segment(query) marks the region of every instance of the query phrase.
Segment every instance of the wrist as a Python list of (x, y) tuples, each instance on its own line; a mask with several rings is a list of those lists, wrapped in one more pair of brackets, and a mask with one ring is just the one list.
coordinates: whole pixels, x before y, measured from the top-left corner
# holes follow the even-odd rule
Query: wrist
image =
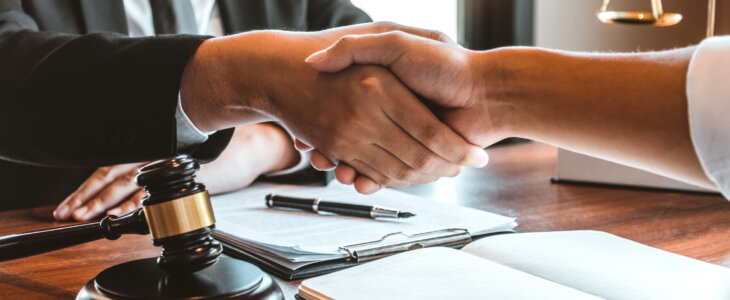
[(273, 123), (259, 124), (261, 128), (260, 133), (263, 141), (260, 145), (267, 145), (263, 147), (264, 153), (262, 153), (261, 157), (268, 157), (272, 158), (268, 162), (262, 169), (262, 174), (265, 174), (287, 169), (297, 165), (301, 158), (299, 152), (294, 148), (294, 144), (291, 136), (284, 129)]
[(541, 126), (533, 116), (540, 107), (541, 103), (534, 101), (536, 92), (545, 84), (541, 75), (541, 70), (546, 63), (542, 57), (546, 55), (547, 51), (536, 48), (518, 47), (507, 47), (488, 51), (476, 52), (474, 56), (473, 71), (477, 82), (472, 100), (479, 109), (486, 116), (483, 128), (497, 135), (494, 139), (498, 140), (503, 138), (516, 136), (520, 137), (533, 138), (534, 126)]
[(267, 46), (262, 48), (256, 58), (263, 66), (258, 73), (259, 87), (266, 97), (261, 109), (265, 111), (275, 119), (283, 122), (292, 121), (291, 117), (302, 113), (302, 111), (296, 110), (299, 106), (295, 104), (306, 100), (312, 95), (312, 90), (319, 84), (317, 72), (306, 66), (304, 62), (307, 56), (326, 46), (323, 42), (314, 35), (290, 32), (272, 31), (267, 39)]
[(219, 99), (219, 97), (212, 97), (210, 90), (206, 89), (211, 83), (217, 81), (214, 75), (218, 74), (222, 71), (213, 58), (211, 51), (211, 40), (207, 40), (202, 43), (194, 54), (190, 59), (184, 69), (180, 85), (180, 100), (182, 108), (190, 120), (196, 127), (202, 131), (210, 131), (218, 129), (209, 117), (210, 111), (214, 107), (211, 102), (210, 104), (208, 98)]
[(514, 86), (519, 83), (512, 79), (515, 75), (509, 63), (504, 61), (510, 55), (504, 50), (499, 50), (472, 52), (469, 65), (471, 77), (474, 83), (472, 94), (468, 102), (470, 109), (478, 111), (481, 116), (479, 127), (481, 132), (488, 133), (482, 140), (487, 139), (487, 145), (508, 137), (516, 135), (515, 119), (520, 110), (517, 106), (516, 95), (513, 91), (518, 89)]
[(263, 34), (239, 34), (239, 35), (210, 39), (203, 42), (188, 62), (184, 70), (181, 80), (180, 95), (182, 107), (192, 122), (202, 131), (211, 131), (229, 128), (248, 123), (267, 121), (267, 96), (262, 89), (258, 88), (259, 83), (256, 79), (262, 64), (258, 60), (255, 52), (258, 38)]

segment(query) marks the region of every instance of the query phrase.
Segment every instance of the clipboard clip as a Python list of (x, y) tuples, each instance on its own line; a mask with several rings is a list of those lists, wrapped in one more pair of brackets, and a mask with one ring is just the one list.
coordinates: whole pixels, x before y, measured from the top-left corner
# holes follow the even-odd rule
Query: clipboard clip
[(402, 232), (389, 233), (378, 240), (339, 247), (339, 251), (345, 251), (351, 259), (357, 262), (362, 262), (376, 259), (402, 252), (423, 248), (437, 246), (456, 246), (466, 244), (472, 241), (471, 236), (467, 229), (455, 228), (445, 229), (415, 234), (409, 234)]

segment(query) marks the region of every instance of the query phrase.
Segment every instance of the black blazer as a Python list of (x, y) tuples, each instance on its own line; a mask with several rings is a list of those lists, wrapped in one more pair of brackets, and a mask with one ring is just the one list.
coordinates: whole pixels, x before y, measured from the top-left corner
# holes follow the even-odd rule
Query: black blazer
[[(80, 184), (96, 166), (169, 157), (181, 152), (190, 152), (200, 160), (214, 159), (223, 149), (232, 135), (232, 129), (219, 132), (202, 145), (192, 149), (176, 149), (175, 111), (181, 75), (187, 61), (206, 37), (191, 35), (172, 35), (153, 37), (128, 38), (123, 0), (0, 0), (0, 140), (0, 187), (3, 191), (0, 210), (59, 202)], [(234, 33), (256, 29), (281, 29), (307, 31), (371, 21), (369, 17), (346, 0), (218, 0), (225, 33)]]

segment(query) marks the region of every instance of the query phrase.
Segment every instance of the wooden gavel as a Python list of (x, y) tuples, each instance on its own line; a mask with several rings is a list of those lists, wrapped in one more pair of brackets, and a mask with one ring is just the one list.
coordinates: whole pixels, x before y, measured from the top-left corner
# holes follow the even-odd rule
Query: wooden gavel
[(198, 162), (184, 154), (172, 159), (153, 162), (141, 168), (137, 176), (137, 183), (146, 189), (148, 194), (143, 200), (143, 207), (121, 217), (107, 216), (99, 222), (75, 225), (28, 232), (0, 237), (0, 261), (25, 257), (64, 248), (104, 238), (114, 240), (125, 234), (145, 234), (152, 233), (153, 244), (164, 247), (158, 260), (160, 268), (166, 270), (195, 271), (214, 263), (222, 251), (222, 246), (210, 236), (214, 226), (215, 221), (208, 193), (203, 185), (194, 181), (195, 174), (199, 169)]
[(77, 299), (263, 299), (284, 299), (281, 290), (271, 277), (252, 264), (221, 255), (223, 246), (210, 236), (216, 224), (209, 196), (203, 184), (195, 182), (195, 176), (200, 166), (196, 161), (185, 154), (171, 159), (157, 161), (140, 168), (136, 178), (138, 184), (148, 192), (142, 203), (143, 207), (122, 217), (108, 216), (98, 222), (28, 232), (0, 237), (0, 261), (30, 256), (104, 238), (114, 240), (125, 234), (151, 234), (154, 245), (163, 247), (159, 257), (132, 261), (113, 266), (103, 271), (85, 285), (78, 294)]

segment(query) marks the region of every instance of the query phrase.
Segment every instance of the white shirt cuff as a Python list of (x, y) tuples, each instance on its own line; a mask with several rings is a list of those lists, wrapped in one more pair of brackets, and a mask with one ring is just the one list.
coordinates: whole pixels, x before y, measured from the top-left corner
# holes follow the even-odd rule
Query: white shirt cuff
[(216, 132), (217, 131), (203, 132), (194, 125), (182, 108), (180, 94), (178, 94), (178, 100), (175, 118), (176, 118), (177, 138), (177, 145), (178, 149), (184, 148), (195, 145), (201, 144), (208, 140), (208, 136)]
[(710, 180), (714, 182), (726, 198), (730, 200), (730, 36), (708, 38), (697, 47), (690, 63), (687, 78), (687, 84), (688, 110), (691, 136), (694, 147), (703, 168)]

